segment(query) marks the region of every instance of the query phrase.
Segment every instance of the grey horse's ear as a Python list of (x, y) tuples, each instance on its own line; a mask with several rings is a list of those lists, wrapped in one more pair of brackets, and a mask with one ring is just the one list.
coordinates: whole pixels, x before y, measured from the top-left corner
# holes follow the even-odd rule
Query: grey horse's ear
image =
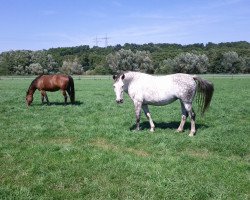
[(113, 75), (113, 79), (114, 81), (117, 77), (117, 75)]
[(123, 80), (125, 77), (124, 73), (121, 78)]

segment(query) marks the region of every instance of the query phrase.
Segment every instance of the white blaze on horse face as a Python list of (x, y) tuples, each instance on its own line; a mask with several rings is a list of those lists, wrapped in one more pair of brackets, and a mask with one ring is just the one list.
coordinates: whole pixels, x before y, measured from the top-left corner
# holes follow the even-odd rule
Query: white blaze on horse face
[(119, 103), (123, 103), (123, 88), (124, 84), (121, 78), (115, 82), (113, 86), (114, 86), (114, 90), (116, 95), (116, 102)]

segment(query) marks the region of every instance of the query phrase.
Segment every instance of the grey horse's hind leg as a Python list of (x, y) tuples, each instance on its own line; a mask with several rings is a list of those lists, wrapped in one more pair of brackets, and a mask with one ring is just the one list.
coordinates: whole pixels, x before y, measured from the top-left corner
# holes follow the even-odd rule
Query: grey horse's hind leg
[(184, 128), (185, 123), (188, 116), (188, 112), (186, 110), (184, 105), (182, 101), (180, 101), (181, 105), (181, 108), (182, 116), (180, 124), (177, 130), (177, 132), (182, 132)]
[(184, 101), (184, 106), (186, 110), (187, 111), (189, 116), (191, 120), (191, 130), (189, 136), (194, 136), (196, 132), (195, 123), (195, 114), (193, 109), (192, 108), (192, 103), (185, 103)]
[(142, 108), (146, 116), (149, 121), (151, 129), (150, 127), (150, 131), (153, 132), (154, 132), (155, 128), (155, 126), (151, 117), (151, 115), (148, 108), (148, 105), (142, 105)]

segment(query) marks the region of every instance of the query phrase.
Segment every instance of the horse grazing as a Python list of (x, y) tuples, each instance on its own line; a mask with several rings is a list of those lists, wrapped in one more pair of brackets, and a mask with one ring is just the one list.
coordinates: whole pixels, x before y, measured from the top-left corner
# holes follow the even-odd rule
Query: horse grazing
[(189, 136), (193, 136), (196, 132), (195, 123), (195, 113), (192, 107), (192, 102), (197, 91), (198, 95), (198, 104), (200, 107), (202, 116), (209, 106), (212, 98), (214, 89), (213, 84), (199, 77), (186, 74), (176, 74), (161, 76), (154, 76), (138, 72), (130, 72), (130, 71), (113, 76), (114, 82), (114, 89), (116, 96), (116, 103), (123, 103), (123, 90), (127, 93), (134, 102), (136, 118), (136, 129), (139, 131), (141, 107), (149, 121), (151, 127), (150, 131), (154, 132), (155, 126), (148, 108), (148, 105), (153, 105), (160, 106), (172, 103), (179, 98), (181, 105), (181, 109), (182, 115), (180, 124), (177, 130), (178, 132), (182, 132), (185, 123), (188, 116), (191, 118), (191, 130)]
[(65, 75), (61, 75), (57, 74), (59, 75), (41, 75), (35, 78), (31, 83), (28, 89), (26, 96), (26, 101), (28, 106), (32, 103), (33, 99), (33, 95), (37, 88), (41, 93), (41, 99), (43, 104), (44, 102), (44, 97), (49, 105), (48, 95), (47, 97), (46, 91), (54, 92), (55, 91), (61, 90), (64, 97), (65, 103), (66, 105), (67, 101), (67, 97), (66, 90), (70, 97), (71, 103), (75, 103), (75, 96), (74, 81), (72, 77), (70, 76)]

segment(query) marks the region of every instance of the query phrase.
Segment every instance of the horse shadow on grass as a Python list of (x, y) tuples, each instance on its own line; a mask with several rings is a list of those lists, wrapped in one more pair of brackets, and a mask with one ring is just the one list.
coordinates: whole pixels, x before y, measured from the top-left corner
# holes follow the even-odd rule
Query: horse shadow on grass
[[(173, 121), (169, 122), (154, 122), (155, 126), (155, 129), (162, 129), (167, 130), (165, 129), (177, 130), (177, 129), (179, 126), (180, 122), (178, 121)], [(140, 130), (148, 130), (150, 129), (150, 125), (148, 121), (145, 121), (140, 123)], [(197, 129), (204, 128), (208, 128), (208, 126), (204, 124), (197, 123), (195, 124), (196, 128)], [(190, 122), (186, 122), (185, 127), (184, 125), (184, 130), (186, 130), (190, 129), (191, 125), (191, 123)], [(136, 124), (135, 124), (131, 126), (130, 129), (132, 131), (136, 129)]]
[(70, 105), (75, 106), (79, 106), (83, 104), (84, 103), (80, 101), (76, 101), (73, 103), (67, 102), (66, 104), (63, 102), (50, 102), (49, 104), (45, 103), (41, 104), (43, 105), (52, 106), (66, 106)]

